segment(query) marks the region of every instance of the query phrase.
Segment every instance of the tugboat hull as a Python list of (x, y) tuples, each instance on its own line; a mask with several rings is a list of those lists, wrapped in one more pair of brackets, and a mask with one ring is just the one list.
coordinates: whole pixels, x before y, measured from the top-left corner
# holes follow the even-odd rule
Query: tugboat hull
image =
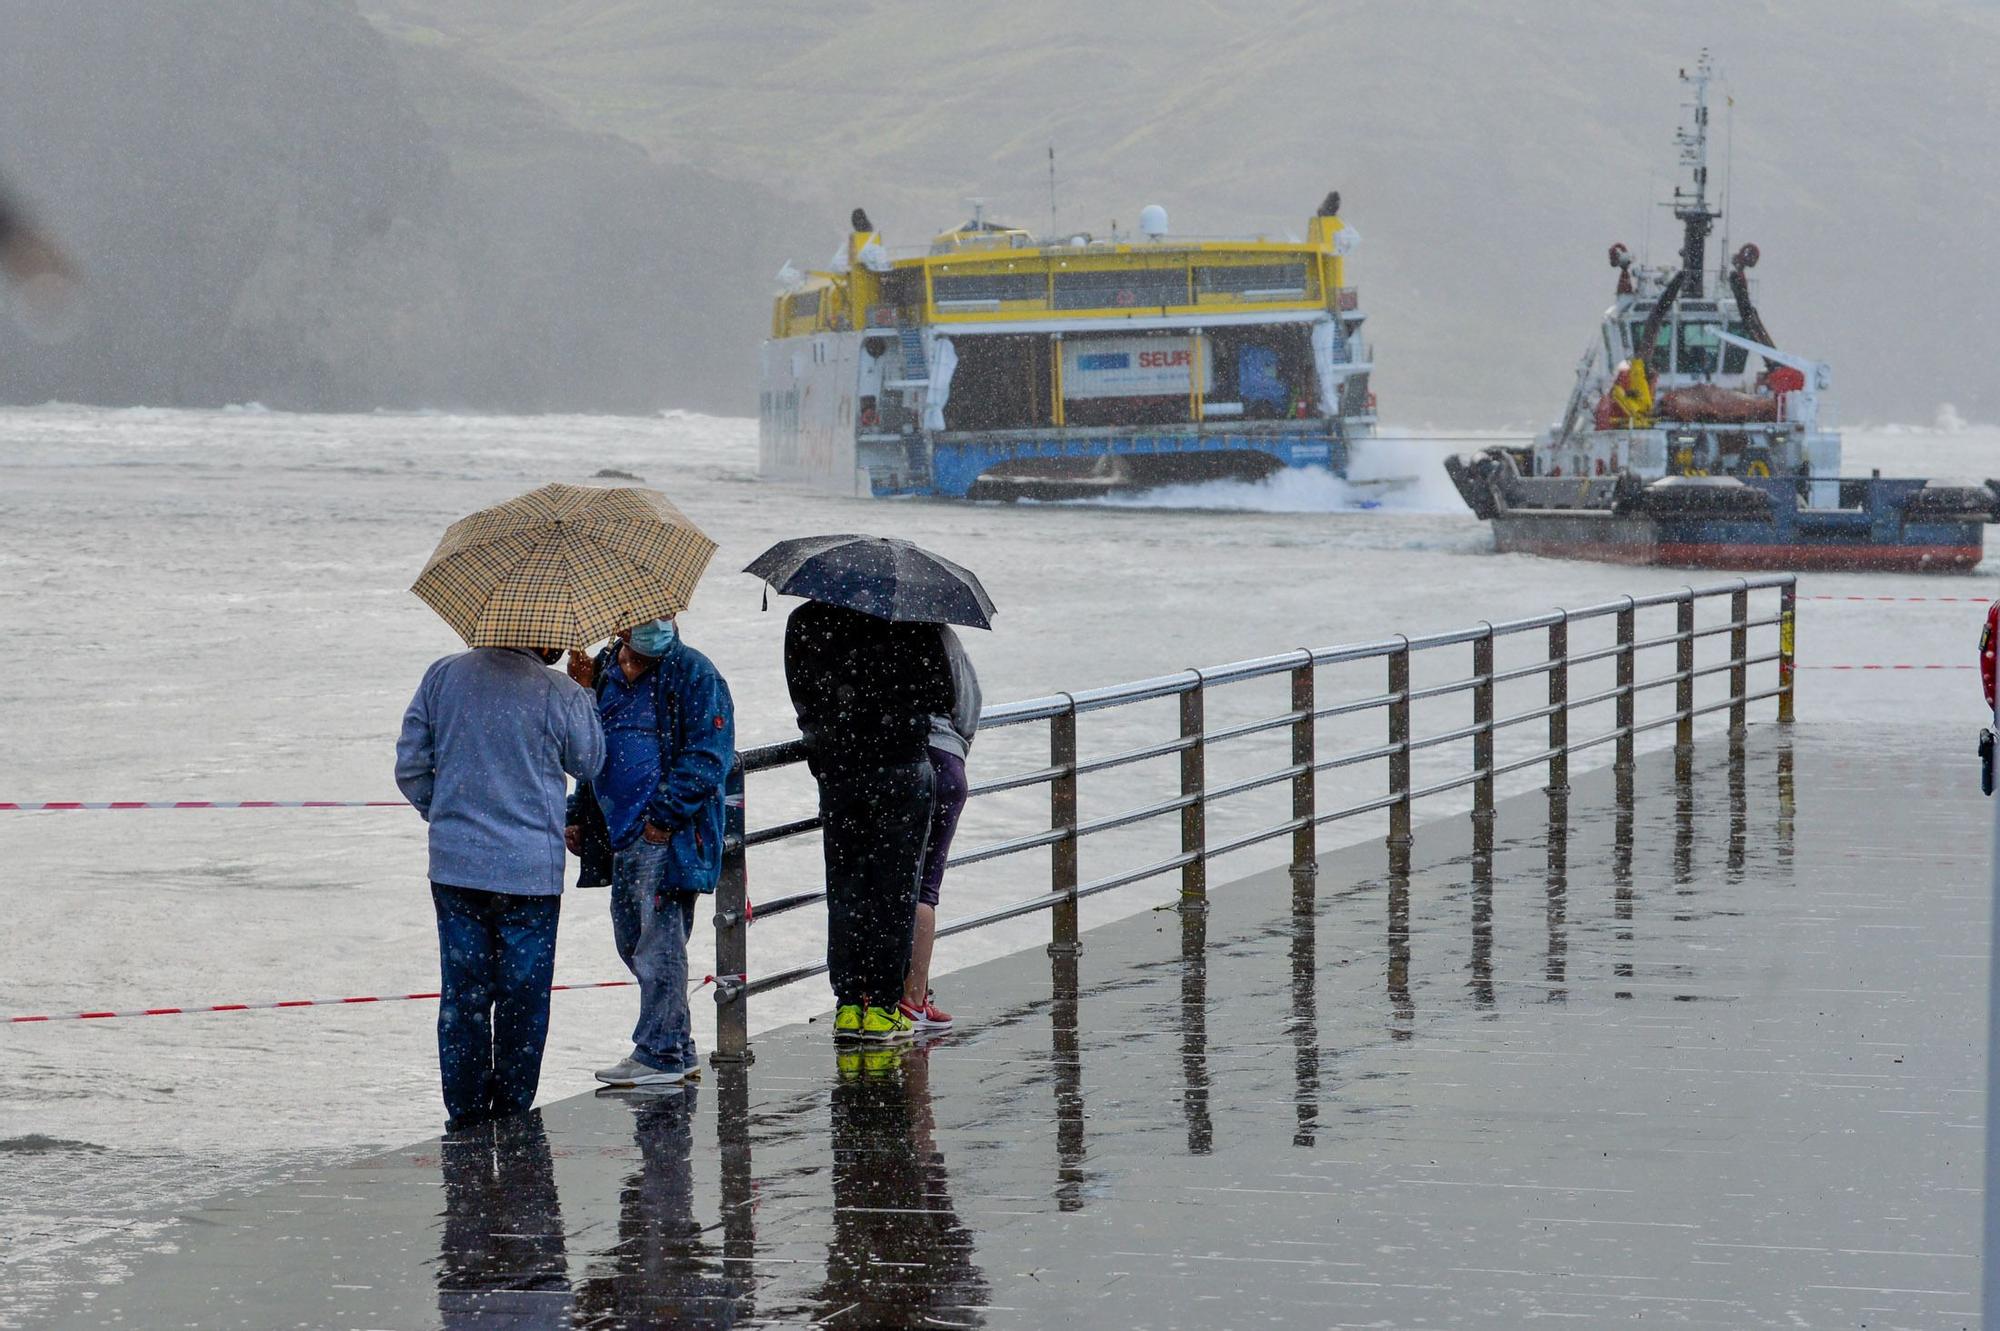
[(1673, 477), (1643, 484), (1635, 476), (1576, 479), (1522, 477), (1512, 454), (1497, 449), (1468, 462), (1454, 457), (1446, 465), (1461, 495), (1477, 515), (1492, 522), (1498, 551), (1639, 565), (1667, 565), (1740, 570), (1804, 568), (1964, 573), (1983, 557), (1983, 525), (2000, 517), (2000, 481), (1978, 486), (1933, 484), (1922, 480), (1877, 478), (1816, 482), (1774, 478)]
[(1774, 541), (1770, 524), (1664, 521), (1645, 517), (1580, 512), (1547, 514), (1507, 513), (1492, 520), (1497, 551), (1635, 565), (1659, 565), (1735, 570), (1853, 570), (1915, 572), (1969, 572), (1983, 557), (1981, 529), (1977, 523), (1939, 523), (1907, 528), (1886, 543), (1829, 532), (1822, 537), (1802, 536), (1789, 541)]

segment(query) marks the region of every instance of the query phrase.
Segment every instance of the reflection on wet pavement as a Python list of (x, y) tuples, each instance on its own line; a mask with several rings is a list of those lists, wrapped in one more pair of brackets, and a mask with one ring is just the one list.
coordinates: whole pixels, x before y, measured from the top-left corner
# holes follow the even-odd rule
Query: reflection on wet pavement
[(551, 1150), (540, 1110), (521, 1117), (450, 1133), (440, 1142), (439, 1159), (445, 1202), (437, 1268), (437, 1305), (443, 1327), (450, 1331), (490, 1327), (551, 1328), (570, 1326), (571, 1302), (564, 1231)]
[(1502, 802), (1495, 819), (1422, 825), (1411, 847), (1358, 846), (1323, 858), (1317, 877), (1274, 872), (1209, 890), (1206, 910), (1160, 910), (1085, 933), (1082, 949), (1023, 953), (948, 977), (965, 1029), (926, 1046), (835, 1052), (821, 1024), (762, 1034), (752, 1064), (712, 1066), (709, 1089), (572, 1098), (521, 1122), (414, 1148), (205, 1211), (170, 1255), (70, 1310), (64, 1327), (426, 1326), (464, 1328), (839, 1327), (1292, 1327), (1651, 1322), (1680, 1326), (1967, 1326), (1975, 1319), (1983, 901), (1979, 796), (1931, 758), (1943, 736), (1756, 728), (1743, 740), (1574, 779), (1572, 790)]

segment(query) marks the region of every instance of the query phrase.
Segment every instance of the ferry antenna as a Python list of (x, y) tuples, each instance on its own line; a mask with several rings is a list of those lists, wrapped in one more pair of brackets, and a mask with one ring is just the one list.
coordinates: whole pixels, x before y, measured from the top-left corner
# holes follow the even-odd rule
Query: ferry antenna
[(1053, 240), (1060, 235), (1057, 204), (1057, 184), (1055, 147), (1052, 139), (1048, 146), (1048, 160), (1050, 223), (1050, 235)]

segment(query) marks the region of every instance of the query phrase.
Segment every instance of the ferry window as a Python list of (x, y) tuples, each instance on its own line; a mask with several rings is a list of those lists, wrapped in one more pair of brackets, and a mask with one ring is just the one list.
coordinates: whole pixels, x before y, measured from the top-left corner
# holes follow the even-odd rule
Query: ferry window
[[(1723, 373), (1734, 375), (1743, 373), (1746, 367), (1749, 353), (1746, 349), (1732, 344), (1723, 347)], [(1728, 331), (1735, 336), (1747, 336), (1744, 326), (1741, 322), (1733, 321), (1728, 324)]]
[(1722, 344), (1717, 336), (1718, 324), (1702, 322), (1683, 322), (1678, 325), (1677, 370), (1680, 374), (1713, 375), (1717, 368)]
[(1136, 308), (1186, 305), (1189, 300), (1186, 270), (1179, 268), (1168, 270), (1155, 269), (1059, 272), (1054, 277), (1055, 307), (1059, 309)]
[(794, 320), (809, 321), (816, 320), (820, 308), (822, 292), (818, 290), (793, 295), (790, 299), (790, 315)]
[(1268, 298), (1282, 298), (1278, 294), (1302, 298), (1306, 295), (1308, 278), (1305, 262), (1287, 263), (1199, 267), (1195, 268), (1196, 288), (1199, 294), (1262, 295)]
[(1004, 301), (1043, 301), (1047, 296), (1046, 276), (1039, 272), (956, 275), (935, 275), (932, 282), (933, 299), (941, 304), (958, 301), (979, 302)]

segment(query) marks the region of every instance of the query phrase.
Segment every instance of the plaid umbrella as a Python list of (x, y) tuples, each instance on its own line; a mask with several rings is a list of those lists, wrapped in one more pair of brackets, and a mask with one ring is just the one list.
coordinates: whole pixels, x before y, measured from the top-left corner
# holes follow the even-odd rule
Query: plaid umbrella
[(471, 646), (576, 647), (602, 639), (621, 627), (681, 612), (717, 546), (658, 491), (634, 487), (586, 487), (556, 483), (463, 518), (449, 527), (412, 589)]

